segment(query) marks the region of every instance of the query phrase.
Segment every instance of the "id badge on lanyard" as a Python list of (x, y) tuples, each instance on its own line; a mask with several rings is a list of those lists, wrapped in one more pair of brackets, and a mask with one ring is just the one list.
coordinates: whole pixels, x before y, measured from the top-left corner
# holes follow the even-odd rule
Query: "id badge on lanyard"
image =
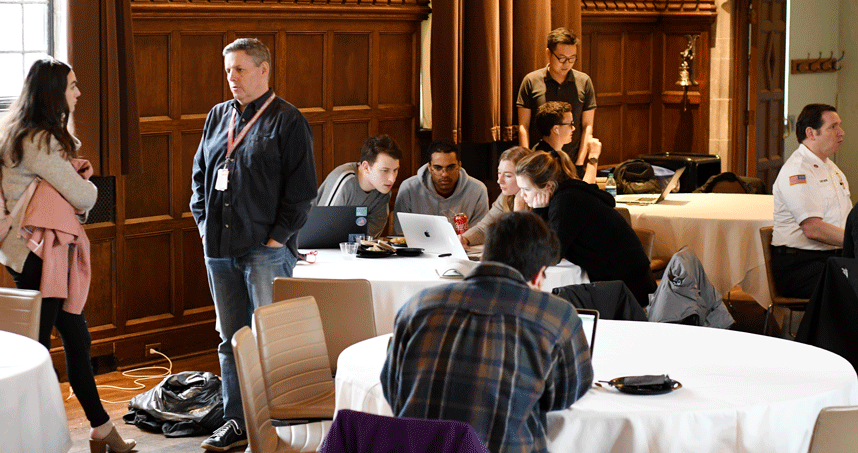
[(271, 95), (264, 103), (248, 123), (244, 127), (237, 137), (234, 138), (235, 121), (237, 113), (234, 109), (231, 119), (228, 132), (227, 151), (224, 166), (217, 170), (217, 175), (215, 183), (215, 189), (219, 191), (224, 191), (228, 189), (229, 171), (226, 167), (226, 163), (228, 162), (233, 151), (243, 139), (265, 110), (273, 101), (276, 95), (273, 91)]

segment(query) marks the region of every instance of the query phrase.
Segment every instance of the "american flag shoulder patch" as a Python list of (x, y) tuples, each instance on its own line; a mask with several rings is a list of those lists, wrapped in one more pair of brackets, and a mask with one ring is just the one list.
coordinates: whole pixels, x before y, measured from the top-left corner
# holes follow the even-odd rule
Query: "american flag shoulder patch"
[(789, 184), (791, 185), (802, 184), (806, 184), (806, 175), (802, 174), (798, 174), (800, 175), (794, 175), (789, 177)]

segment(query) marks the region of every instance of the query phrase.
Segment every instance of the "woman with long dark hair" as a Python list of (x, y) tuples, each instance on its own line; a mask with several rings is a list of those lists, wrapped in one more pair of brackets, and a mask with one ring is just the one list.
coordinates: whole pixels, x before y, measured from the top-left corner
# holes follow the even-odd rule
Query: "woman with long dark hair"
[[(72, 262), (66, 277), (68, 298), (46, 297), (57, 291), (53, 286), (58, 280), (49, 273), (53, 266), (44, 266), (45, 272), (51, 279), (43, 280), (43, 263), (49, 263), (48, 249), (60, 250), (60, 256), (69, 256), (69, 249), (56, 249), (46, 232), (41, 244), (32, 251), (25, 236), (19, 234), (24, 218), (57, 219), (57, 231), (65, 231), (69, 213), (75, 223), (74, 214), (83, 214), (94, 206), (97, 196), (97, 188), (80, 174), (88, 167), (88, 162), (75, 158), (80, 143), (68, 130), (69, 115), (73, 112), (80, 93), (74, 73), (67, 64), (51, 59), (43, 59), (33, 64), (25, 80), (21, 94), (0, 124), (0, 162), (2, 166), (2, 189), (7, 209), (11, 210), (20, 200), (28, 187), (37, 178), (41, 179), (37, 192), (42, 190), (41, 185), (47, 182), (58, 194), (59, 203), (48, 207), (47, 203), (37, 204), (35, 195), (30, 208), (13, 219), (13, 228), (0, 247), (0, 261), (12, 276), (18, 288), (41, 290), (43, 294), (41, 312), (39, 341), (50, 350), (52, 329), (56, 327), (61, 336), (65, 353), (68, 379), (92, 427), (90, 434), (92, 451), (104, 451), (108, 445), (112, 452), (128, 452), (134, 448), (136, 442), (122, 439), (101, 403), (93, 373), (90, 356), (91, 337), (82, 311), (89, 285), (88, 254), (88, 241), (81, 226), (75, 247), (78, 259), (87, 265), (82, 271)], [(32, 225), (27, 219), (25, 226)]]
[(631, 291), (641, 306), (647, 306), (649, 301), (648, 295), (657, 288), (650, 270), (650, 262), (635, 232), (614, 208), (615, 202), (613, 197), (593, 184), (588, 184), (578, 179), (574, 164), (564, 151), (541, 152), (533, 153), (519, 161), (516, 167), (516, 180), (525, 201), (535, 213), (542, 216), (559, 237), (561, 244), (561, 256), (586, 271), (591, 281), (622, 280)]

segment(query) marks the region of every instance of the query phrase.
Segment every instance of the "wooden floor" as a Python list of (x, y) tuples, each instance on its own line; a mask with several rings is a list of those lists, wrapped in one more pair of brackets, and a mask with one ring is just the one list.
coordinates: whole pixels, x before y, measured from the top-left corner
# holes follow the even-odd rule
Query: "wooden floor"
[[(154, 379), (143, 382), (145, 387), (132, 390), (118, 390), (98, 387), (103, 400), (120, 402), (112, 403), (104, 403), (105, 408), (123, 436), (137, 440), (138, 445), (137, 452), (175, 453), (180, 452), (204, 452), (199, 446), (206, 436), (179, 438), (167, 438), (163, 435), (145, 432), (132, 425), (127, 425), (122, 422), (122, 417), (127, 411), (127, 403), (132, 397), (149, 389), (158, 383), (162, 379)], [(737, 322), (735, 330), (756, 333), (762, 333), (765, 312), (761, 306), (738, 288), (730, 292), (729, 300), (725, 298), (725, 303)], [(90, 426), (76, 398), (66, 399), (65, 405), (73, 444), (72, 453), (89, 453), (88, 439)], [(206, 354), (191, 358), (176, 360), (173, 364), (172, 372), (189, 371), (208, 371), (219, 375), (219, 367), (216, 352)], [(98, 385), (109, 385), (126, 388), (135, 386), (132, 378), (125, 377), (117, 371), (95, 376)], [(61, 387), (64, 397), (68, 397), (70, 392), (68, 382), (62, 382)], [(244, 452), (244, 447), (233, 449), (232, 452)], [(166, 361), (156, 364), (167, 366)], [(159, 374), (157, 370), (151, 374)]]
[[(132, 425), (123, 424), (122, 417), (127, 411), (128, 399), (151, 388), (160, 382), (162, 378), (148, 380), (140, 383), (146, 387), (137, 389), (133, 378), (123, 376), (121, 372), (115, 371), (95, 376), (102, 400), (113, 401), (114, 403), (103, 402), (105, 408), (122, 436), (135, 439), (137, 443), (136, 451), (142, 453), (156, 452), (160, 453), (203, 452), (199, 445), (207, 436), (176, 438), (168, 438), (160, 434), (155, 434), (143, 431)], [(90, 452), (88, 443), (90, 426), (77, 399), (73, 396), (65, 401), (65, 406), (73, 445), (70, 453), (86, 453)], [(189, 371), (207, 371), (220, 375), (216, 352), (212, 352), (204, 355), (174, 361), (172, 372)], [(64, 398), (68, 398), (70, 391), (68, 382), (61, 382), (61, 390)], [(163, 370), (144, 370), (134, 375), (155, 374), (163, 374)], [(127, 388), (136, 388), (133, 390), (119, 390), (100, 387), (106, 385)], [(231, 452), (244, 452), (244, 447), (231, 450)], [(166, 360), (155, 365), (167, 366)]]

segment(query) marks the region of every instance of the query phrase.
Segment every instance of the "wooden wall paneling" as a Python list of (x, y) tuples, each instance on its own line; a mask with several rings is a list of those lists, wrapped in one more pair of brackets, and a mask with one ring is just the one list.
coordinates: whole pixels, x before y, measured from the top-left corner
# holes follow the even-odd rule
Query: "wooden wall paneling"
[(185, 217), (192, 216), (190, 209), (190, 200), (192, 193), (192, 184), (191, 177), (195, 155), (202, 137), (202, 129), (196, 130), (184, 130), (178, 131), (179, 137), (181, 144), (175, 148), (180, 150), (181, 158), (180, 167), (176, 173), (180, 181), (181, 192), (177, 200), (179, 208), (174, 211)]
[(416, 103), (412, 70), (415, 60), (415, 33), (380, 33), (377, 57), (373, 59), (378, 62), (380, 67), (377, 73), (379, 78), (377, 83), (378, 101), (379, 106), (388, 104), (397, 105), (407, 105)]
[(126, 219), (132, 219), (160, 216), (172, 216), (171, 195), (172, 143), (171, 134), (144, 134), (142, 138), (142, 173), (123, 175), (121, 179), (124, 180), (126, 207)]
[[(365, 138), (385, 131), (393, 136), (404, 151), (402, 179), (410, 175), (405, 167), (420, 159), (415, 130), (419, 105), (419, 27), (429, 11), (426, 0), (393, 0), (396, 7), (359, 0), (360, 6), (315, 2), (133, 2), (132, 9), (136, 41), (141, 49), (136, 58), (142, 105), (140, 118), (147, 158), (143, 174), (117, 179), (117, 224), (97, 228), (98, 291), (94, 291), (94, 355), (113, 354), (121, 367), (144, 360), (144, 344), (159, 341), (169, 354), (182, 354), (214, 349), (218, 341), (200, 239), (189, 210), (191, 168), (206, 116), (211, 107), (231, 97), (223, 72), (222, 47), (236, 37), (251, 36), (260, 38), (272, 51), (272, 85), (279, 95), (303, 111), (312, 128), (319, 180), (340, 162), (355, 161)], [(102, 307), (109, 291), (113, 312)], [(110, 168), (110, 174), (118, 174), (118, 168)]]
[(115, 261), (115, 239), (111, 237), (100, 239), (91, 239), (91, 248), (90, 252), (91, 260), (91, 269), (99, 271), (91, 273), (91, 279), (87, 301), (85, 307), (85, 312), (88, 326), (101, 330), (108, 329), (114, 330), (118, 324), (116, 317), (117, 313), (113, 303), (114, 299), (116, 270)]
[(138, 98), (138, 104), (140, 117), (170, 117), (170, 99), (171, 95), (169, 71), (170, 63), (171, 33), (159, 33), (157, 34), (135, 34), (135, 45), (136, 85), (139, 91)]
[(193, 114), (204, 115), (216, 104), (224, 100), (221, 94), (225, 85), (225, 79), (222, 52), (225, 39), (224, 33), (190, 33), (186, 32), (181, 34), (181, 57), (179, 62), (182, 91), (181, 92), (181, 115)]
[(169, 230), (154, 233), (139, 235), (130, 234), (125, 238), (126, 250), (124, 274), (129, 277), (123, 290), (126, 303), (125, 309), (128, 331), (138, 331), (145, 328), (161, 327), (165, 324), (164, 320), (173, 320), (173, 282), (174, 268), (172, 234)]
[(370, 129), (370, 121), (368, 117), (365, 119), (356, 119), (348, 121), (333, 121), (331, 134), (334, 140), (330, 155), (333, 159), (332, 165), (334, 166), (347, 162), (353, 162), (357, 160), (362, 146), (367, 137), (371, 136)]
[[(318, 184), (322, 183), (327, 175), (326, 169), (335, 167), (333, 163), (333, 159), (331, 154), (326, 152), (329, 148), (325, 145), (328, 143), (328, 138), (325, 132), (329, 129), (324, 121), (309, 121), (310, 126), (313, 139), (313, 147), (315, 164)], [(331, 136), (330, 140), (333, 140)]]
[(180, 286), (182, 293), (182, 301), (183, 315), (191, 315), (197, 313), (204, 313), (214, 317), (214, 307), (209, 288), (206, 268), (203, 259), (194, 259), (204, 255), (201, 239), (197, 227), (182, 230), (181, 235), (182, 278), (184, 283)]
[(329, 52), (332, 82), (330, 86), (332, 92), (331, 99), (333, 103), (332, 108), (350, 107), (361, 106), (368, 109), (371, 97), (371, 79), (369, 59), (371, 42), (369, 33), (354, 33), (334, 32)]
[(309, 118), (314, 112), (324, 112), (327, 104), (325, 96), (326, 89), (325, 68), (327, 52), (325, 51), (327, 39), (327, 34), (321, 31), (315, 32), (300, 32), (291, 30), (283, 32), (282, 49), (279, 58), (282, 62), (277, 73), (277, 79), (283, 81), (282, 86), (278, 88), (278, 95), (302, 110)]

